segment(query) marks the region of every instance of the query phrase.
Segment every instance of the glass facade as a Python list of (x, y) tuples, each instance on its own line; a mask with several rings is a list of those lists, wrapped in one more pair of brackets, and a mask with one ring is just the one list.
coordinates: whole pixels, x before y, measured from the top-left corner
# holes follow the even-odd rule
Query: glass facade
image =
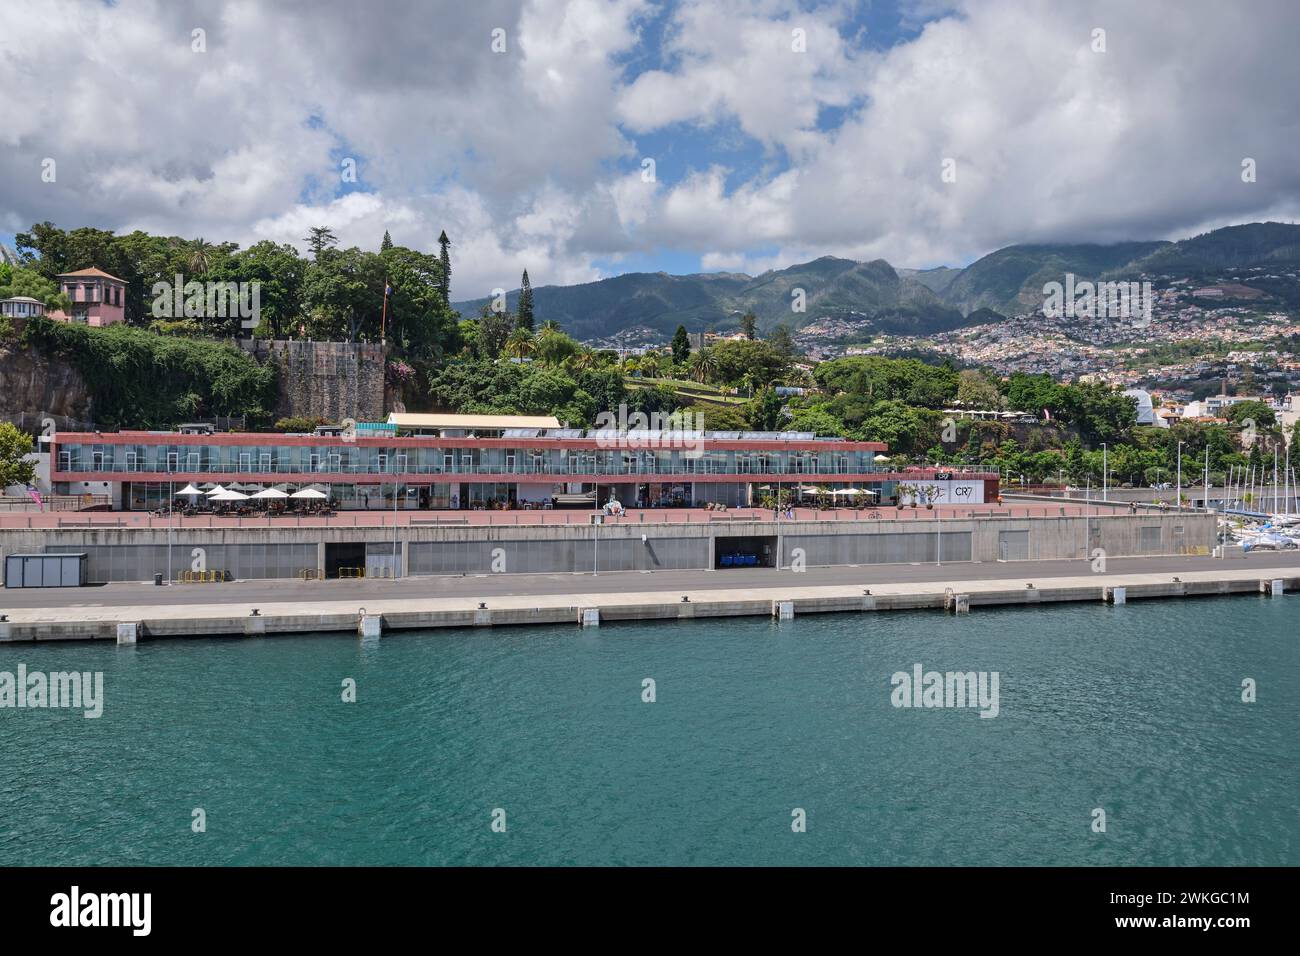
[(869, 474), (880, 470), (872, 460), (877, 451), (846, 448), (811, 450), (776, 448), (756, 450), (704, 450), (528, 447), (473, 447), (334, 444), (304, 445), (275, 444), (225, 445), (215, 441), (199, 445), (143, 441), (128, 444), (72, 440), (58, 443), (57, 471), (72, 476), (113, 473), (126, 479), (132, 473), (191, 475), (267, 475), (310, 480), (313, 475), (383, 476), (394, 475), (536, 476), (560, 481), (585, 476), (607, 477), (737, 475), (822, 477)]

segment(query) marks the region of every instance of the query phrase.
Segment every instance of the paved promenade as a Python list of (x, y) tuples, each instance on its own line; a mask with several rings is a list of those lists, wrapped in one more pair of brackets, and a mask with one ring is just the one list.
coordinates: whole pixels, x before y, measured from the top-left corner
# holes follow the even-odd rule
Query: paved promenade
[(136, 623), (142, 636), (256, 635), (355, 630), (364, 616), (386, 629), (576, 622), (583, 610), (596, 611), (602, 621), (770, 614), (779, 602), (790, 602), (791, 613), (883, 610), (944, 607), (951, 594), (967, 595), (970, 606), (1104, 600), (1113, 588), (1125, 588), (1132, 599), (1260, 592), (1261, 584), (1280, 578), (1290, 590), (1300, 589), (1300, 554), (1261, 554), (1228, 561), (1194, 557), (1112, 560), (1104, 573), (1092, 573), (1085, 561), (818, 569), (804, 573), (770, 570), (563, 575), (440, 578), (426, 577), (397, 581), (290, 583), (253, 582), (161, 588), (137, 585), (112, 585), (63, 593), (11, 590), (3, 593), (7, 621), (0, 623), (0, 641), (115, 637), (118, 623)]
[[(486, 526), (496, 527), (574, 525), (588, 525), (593, 512), (572, 510), (488, 511), (339, 511), (330, 516), (315, 515), (270, 517), (262, 515), (232, 516), (207, 515), (156, 517), (146, 512), (56, 512), (22, 511), (0, 512), (0, 529), (84, 529), (106, 528), (176, 530), (218, 528), (357, 528), (428, 526)], [(1128, 506), (1095, 502), (1089, 504), (1037, 502), (973, 505), (940, 505), (933, 508), (794, 509), (793, 517), (776, 517), (770, 509), (741, 508), (718, 512), (701, 508), (629, 510), (619, 517), (604, 517), (606, 524), (702, 524), (755, 520), (786, 525), (809, 521), (932, 520), (986, 516), (1024, 518), (1128, 513)]]

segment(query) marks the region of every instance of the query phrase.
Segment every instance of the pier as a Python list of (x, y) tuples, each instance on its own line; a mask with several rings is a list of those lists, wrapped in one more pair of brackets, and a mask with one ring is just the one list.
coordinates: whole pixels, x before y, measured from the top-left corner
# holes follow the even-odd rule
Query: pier
[(372, 638), (391, 631), (549, 624), (577, 627), (623, 621), (763, 616), (783, 620), (812, 613), (935, 609), (974, 614), (981, 608), (1099, 601), (1119, 605), (1138, 600), (1231, 595), (1279, 596), (1300, 590), (1300, 555), (1277, 552), (1228, 563), (1204, 556), (1116, 560), (1106, 573), (1089, 573), (1087, 562), (1067, 561), (823, 569), (802, 574), (787, 571), (623, 573), (596, 578), (567, 575), (498, 576), (351, 582), (237, 583), (201, 590), (116, 584), (74, 594), (76, 600), (98, 602), (49, 607), (49, 593), (11, 591), (4, 594), (0, 642), (63, 640), (116, 640), (124, 643), (161, 638), (270, 636), (280, 634), (344, 633)]

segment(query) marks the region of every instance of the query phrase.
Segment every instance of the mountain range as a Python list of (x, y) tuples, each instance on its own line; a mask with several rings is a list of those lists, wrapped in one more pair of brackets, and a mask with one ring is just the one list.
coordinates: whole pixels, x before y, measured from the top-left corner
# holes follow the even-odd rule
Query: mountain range
[[(1019, 244), (997, 250), (962, 268), (941, 267), (923, 270), (896, 268), (883, 259), (862, 262), (828, 256), (755, 276), (732, 272), (673, 276), (666, 273), (631, 273), (573, 286), (543, 286), (534, 288), (535, 321), (554, 320), (577, 339), (606, 339), (627, 329), (646, 328), (667, 338), (682, 324), (690, 331), (733, 329), (746, 311), (753, 310), (763, 331), (785, 322), (794, 331), (820, 318), (834, 317), (862, 322), (864, 328), (895, 334), (926, 334), (989, 321), (991, 317), (1031, 312), (1043, 304), (1043, 285), (1073, 272), (1077, 280), (1115, 280), (1162, 276), (1208, 280), (1227, 269), (1300, 264), (1300, 225), (1268, 222), (1225, 227), (1182, 241), (1140, 241), (1111, 244)], [(490, 300), (486, 298), (452, 303), (465, 317), (474, 317)], [(804, 291), (804, 312), (791, 308), (799, 289)], [(517, 289), (507, 295), (508, 309), (517, 308)]]

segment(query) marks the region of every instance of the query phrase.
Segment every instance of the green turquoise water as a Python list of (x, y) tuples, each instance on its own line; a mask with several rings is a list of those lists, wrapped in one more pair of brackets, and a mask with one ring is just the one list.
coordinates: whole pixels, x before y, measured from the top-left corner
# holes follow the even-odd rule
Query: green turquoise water
[[(156, 642), (129, 648), (88, 644), (0, 645), (0, 670), (102, 670), (106, 705), (100, 720), (63, 710), (0, 709), (0, 864), (1300, 864), (1300, 655), (1299, 598), (1237, 598), (996, 610), (977, 608), (965, 619), (930, 612), (810, 616), (779, 624), (759, 619), (389, 634), (373, 645), (342, 636)], [(890, 676), (919, 662), (927, 669), (999, 672), (1000, 714), (987, 720), (972, 710), (893, 708)], [(1257, 681), (1257, 702), (1241, 702), (1244, 678)], [(342, 703), (342, 681), (356, 680), (357, 702)], [(791, 832), (793, 809), (806, 811), (807, 832)], [(1093, 808), (1105, 809), (1107, 831), (1092, 833)], [(193, 809), (206, 813), (206, 833), (191, 832)], [(644, 678), (655, 680), (655, 703), (642, 702)], [(505, 810), (506, 832), (490, 828), (495, 808)]]

